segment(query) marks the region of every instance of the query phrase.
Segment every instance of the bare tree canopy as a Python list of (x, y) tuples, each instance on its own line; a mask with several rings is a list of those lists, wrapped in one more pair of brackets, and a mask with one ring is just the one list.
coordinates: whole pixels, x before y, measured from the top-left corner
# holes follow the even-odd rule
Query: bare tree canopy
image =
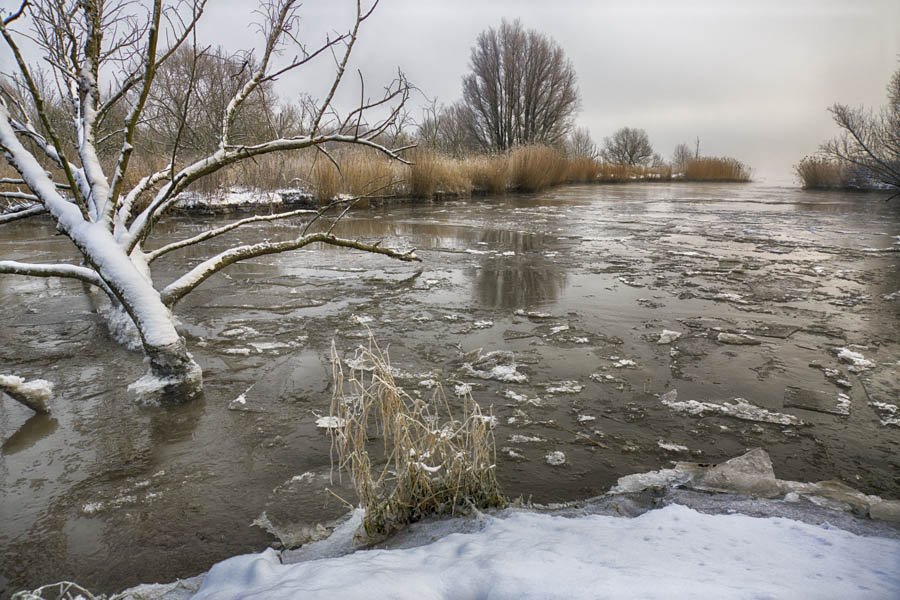
[(580, 158), (595, 159), (599, 157), (599, 150), (592, 137), (588, 128), (584, 127), (577, 127), (565, 138), (564, 148), (565, 152), (569, 157)]
[(438, 106), (434, 103), (424, 108), (422, 120), (417, 124), (416, 138), (422, 145), (427, 146), (447, 155), (460, 157), (479, 149), (480, 145), (477, 139), (473, 137), (471, 129), (468, 124), (467, 107), (461, 102), (457, 102), (449, 106)]
[(835, 104), (830, 109), (835, 121), (843, 131), (839, 137), (828, 142), (822, 148), (824, 154), (839, 161), (862, 168), (871, 179), (900, 192), (900, 67), (894, 73), (888, 85), (888, 104), (879, 111), (874, 111), (860, 107), (854, 108), (841, 104)]
[(615, 132), (612, 136), (604, 139), (604, 145), (601, 155), (604, 161), (611, 163), (634, 166), (650, 166), (656, 158), (647, 133), (642, 129), (625, 127)]
[(681, 143), (676, 146), (672, 156), (672, 166), (675, 171), (679, 172), (683, 172), (692, 159), (699, 158), (687, 143)]
[[(84, 258), (80, 263), (42, 264), (0, 259), (0, 274), (72, 278), (91, 285), (110, 298), (112, 321), (132, 323), (151, 368), (141, 388), (178, 401), (193, 397), (201, 388), (202, 374), (176, 330), (171, 312), (176, 302), (218, 271), (235, 262), (321, 243), (364, 250), (403, 260), (417, 260), (415, 254), (336, 237), (328, 225), (309, 231), (322, 214), (315, 214), (295, 238), (234, 246), (211, 256), (157, 290), (149, 269), (157, 257), (218, 236), (248, 223), (298, 217), (313, 211), (290, 211), (236, 221), (150, 251), (144, 251), (156, 224), (178, 203), (180, 193), (193, 183), (232, 164), (275, 152), (313, 147), (329, 158), (327, 145), (348, 144), (367, 146), (398, 160), (400, 149), (386, 147), (377, 140), (396, 123), (411, 89), (402, 74), (373, 99), (362, 94), (357, 107), (340, 116), (333, 102), (361, 27), (378, 3), (365, 7), (357, 0), (354, 19), (345, 33), (329, 34), (317, 45), (296, 39), (299, 0), (267, 0), (258, 9), (262, 47), (246, 52), (237, 72), (231, 71), (227, 80), (213, 81), (237, 63), (196, 45), (194, 29), (204, 10), (206, 0), (151, 0), (26, 0), (14, 10), (0, 14), (0, 32), (18, 71), (0, 84), (0, 148), (20, 178), (3, 180), (0, 197), (16, 201), (15, 209), (0, 216), (0, 224), (46, 213)], [(280, 132), (275, 128), (249, 131), (245, 120), (262, 109), (269, 84), (285, 72), (302, 67), (321, 54), (336, 65), (325, 98), (305, 106), (307, 116), (302, 131)], [(166, 121), (165, 166), (153, 172), (131, 173), (131, 159), (147, 119)], [(43, 55), (40, 63), (27, 62), (21, 50), (24, 43), (35, 43)], [(221, 94), (205, 114), (197, 108), (217, 84)], [(114, 145), (108, 155), (97, 150), (104, 144)], [(214, 118), (211, 124), (194, 117)]]
[(580, 101), (576, 75), (572, 63), (568, 60), (559, 44), (545, 35), (533, 30), (525, 30), (519, 20), (509, 22), (504, 20), (498, 29), (491, 28), (479, 34), (471, 51), (470, 63), (471, 73), (463, 78), (463, 97), (468, 126), (474, 138), (484, 150), (502, 151), (517, 145), (532, 143), (554, 144), (562, 140), (570, 129)]

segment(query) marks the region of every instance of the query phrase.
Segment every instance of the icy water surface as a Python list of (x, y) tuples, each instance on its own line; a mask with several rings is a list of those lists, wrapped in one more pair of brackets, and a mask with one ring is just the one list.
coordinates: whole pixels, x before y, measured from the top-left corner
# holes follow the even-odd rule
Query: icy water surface
[[(176, 309), (189, 345), (206, 373), (205, 399), (184, 407), (140, 408), (129, 401), (124, 388), (143, 373), (141, 359), (110, 342), (78, 283), (0, 277), (0, 370), (56, 383), (52, 416), (35, 416), (7, 399), (0, 400), (0, 588), (5, 596), (17, 588), (67, 578), (104, 590), (197, 574), (220, 559), (275, 543), (272, 528), (291, 544), (320, 535), (322, 524), (347, 510), (325, 488), (352, 501), (349, 491), (329, 482), (330, 444), (314, 421), (329, 410), (330, 342), (347, 358), (371, 330), (390, 356), (409, 392), (427, 393), (426, 379), (443, 381), (449, 393), (462, 383), (497, 417), (498, 473), (507, 494), (545, 502), (584, 498), (605, 492), (621, 475), (669, 466), (673, 460), (716, 462), (760, 445), (770, 452), (779, 478), (797, 480), (839, 479), (868, 493), (900, 498), (900, 253), (900, 210), (877, 195), (822, 193), (749, 185), (644, 184), (565, 187), (542, 194), (357, 211), (339, 226), (338, 234), (416, 250), (425, 262), (412, 265), (335, 248), (310, 249), (235, 265), (205, 283)], [(67, 242), (39, 220), (0, 229), (0, 256), (46, 262), (69, 256)], [(170, 254), (157, 265), (160, 284), (212, 252), (209, 246)], [(490, 379), (492, 364), (477, 362), (478, 350), (511, 352), (518, 382)], [(297, 224), (281, 223), (270, 229), (248, 227), (215, 245), (297, 235)], [(210, 217), (183, 217), (156, 231), (158, 244), (200, 232)]]

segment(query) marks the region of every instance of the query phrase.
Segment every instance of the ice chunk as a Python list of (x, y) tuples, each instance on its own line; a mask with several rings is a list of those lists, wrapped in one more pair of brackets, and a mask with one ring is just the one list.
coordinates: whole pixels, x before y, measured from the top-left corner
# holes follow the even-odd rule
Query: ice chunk
[(771, 460), (768, 454), (762, 448), (755, 448), (743, 455), (714, 466), (694, 477), (690, 484), (692, 488), (701, 490), (743, 494), (770, 498), (780, 496), (784, 491), (775, 476)]
[(327, 429), (337, 429), (343, 427), (346, 422), (343, 418), (334, 416), (323, 416), (318, 418), (315, 423), (318, 428)]
[(584, 388), (584, 386), (573, 380), (565, 380), (552, 383), (547, 385), (546, 388), (547, 393), (554, 394), (576, 394), (581, 392)]
[(688, 452), (689, 448), (686, 446), (664, 441), (665, 440), (657, 440), (657, 446), (666, 451), (679, 453), (684, 452)]
[(493, 380), (510, 383), (526, 383), (528, 379), (526, 375), (517, 371), (518, 367), (514, 360), (512, 352), (504, 351), (493, 351), (483, 355), (479, 352), (477, 358), (470, 363), (463, 363), (462, 368), (468, 375), (482, 379)]
[(677, 467), (672, 469), (664, 469), (643, 473), (627, 475), (618, 479), (616, 486), (610, 489), (610, 493), (615, 494), (630, 493), (639, 492), (646, 489), (667, 487), (671, 485), (679, 485), (687, 481), (692, 477), (692, 473), (681, 468)]
[(545, 439), (537, 436), (529, 436), (517, 434), (513, 434), (507, 439), (511, 443), (538, 443), (545, 442)]
[(836, 355), (838, 359), (845, 363), (849, 364), (848, 370), (854, 373), (860, 373), (870, 369), (876, 366), (874, 362), (866, 359), (861, 353), (845, 348), (834, 348), (833, 351)]
[(465, 396), (471, 393), (472, 389), (471, 385), (467, 383), (461, 383), (456, 385), (455, 384), (453, 391), (456, 396)]
[(682, 333), (676, 331), (666, 330), (664, 329), (659, 338), (656, 344), (667, 344), (671, 343), (681, 337)]
[(759, 345), (761, 342), (757, 339), (745, 334), (738, 334), (722, 332), (718, 334), (717, 339), (721, 344), (736, 345)]
[(673, 390), (659, 397), (662, 403), (675, 411), (697, 416), (701, 416), (708, 413), (715, 413), (744, 420), (785, 425), (798, 425), (803, 423), (800, 419), (793, 415), (770, 411), (752, 404), (741, 398), (735, 398), (733, 403), (725, 402), (721, 404), (693, 400), (683, 401), (677, 401), (677, 390)]
[(49, 410), (47, 403), (52, 397), (53, 386), (51, 382), (41, 379), (35, 379), (28, 381), (21, 377), (14, 375), (0, 375), (0, 391), (4, 392), (12, 398), (38, 413), (47, 414)]
[(566, 455), (561, 451), (552, 451), (545, 455), (545, 460), (549, 465), (554, 466), (560, 466), (566, 463)]

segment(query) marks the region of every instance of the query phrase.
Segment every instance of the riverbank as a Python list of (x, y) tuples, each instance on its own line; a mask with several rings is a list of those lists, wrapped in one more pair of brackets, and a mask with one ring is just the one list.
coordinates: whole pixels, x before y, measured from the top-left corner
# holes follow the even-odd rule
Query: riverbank
[(718, 465), (677, 463), (674, 468), (622, 477), (607, 495), (557, 506), (521, 506), (469, 517), (426, 521), (414, 524), (375, 546), (362, 545), (358, 537), (364, 514), (358, 509), (340, 520), (328, 537), (296, 549), (241, 555), (215, 564), (207, 573), (172, 583), (140, 585), (113, 596), (115, 600), (354, 598), (563, 598), (744, 598), (761, 596), (826, 599), (852, 598), (880, 600), (900, 594), (900, 503), (864, 495), (836, 482), (804, 483), (777, 479), (766, 451), (756, 449)]

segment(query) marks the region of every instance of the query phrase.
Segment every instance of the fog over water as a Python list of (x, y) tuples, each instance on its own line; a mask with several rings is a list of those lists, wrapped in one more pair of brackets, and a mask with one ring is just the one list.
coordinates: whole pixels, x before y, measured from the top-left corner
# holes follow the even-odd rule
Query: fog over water
[[(412, 115), (418, 118), (425, 96), (449, 103), (460, 96), (460, 79), (468, 70), (469, 49), (478, 33), (504, 19), (520, 18), (526, 27), (538, 29), (559, 41), (577, 69), (583, 99), (579, 123), (588, 127), (597, 141), (626, 125), (646, 129), (657, 152), (668, 158), (677, 143), (700, 138), (703, 153), (732, 155), (754, 166), (756, 177), (771, 183), (792, 183), (791, 166), (835, 132), (827, 108), (834, 101), (879, 107), (885, 100), (885, 86), (900, 56), (900, 2), (889, 0), (838, 1), (834, 0), (727, 2), (712, 0), (678, 1), (562, 1), (384, 0), (364, 27), (351, 66), (366, 74), (367, 88), (374, 95), (401, 67), (423, 94), (415, 97)], [(260, 40), (251, 23), (256, 2), (241, 0), (211, 0), (200, 33), (203, 42), (238, 49)], [(327, 32), (343, 30), (350, 24), (354, 3), (344, 0), (310, 1), (303, 6), (300, 36), (312, 46)], [(278, 82), (281, 94), (291, 99), (306, 90), (321, 98), (331, 58), (327, 58)], [(357, 81), (350, 81), (341, 100), (346, 107), (358, 98)], [(0, 66), (9, 67), (9, 56), (5, 48), (0, 53)]]

